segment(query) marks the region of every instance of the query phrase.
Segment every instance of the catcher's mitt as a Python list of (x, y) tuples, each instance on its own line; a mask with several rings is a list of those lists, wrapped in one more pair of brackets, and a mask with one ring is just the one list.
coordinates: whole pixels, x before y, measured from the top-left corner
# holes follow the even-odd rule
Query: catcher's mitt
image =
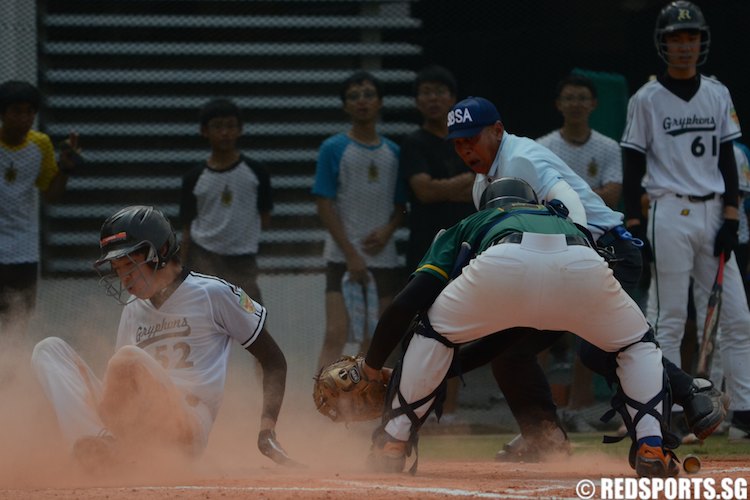
[(313, 398), (319, 412), (328, 417), (335, 422), (343, 421), (347, 422), (371, 420), (382, 416), (387, 386), (387, 382), (383, 380), (373, 381), (367, 379), (363, 369), (364, 357), (343, 356), (340, 360), (330, 365), (322, 367), (316, 376), (313, 391)]

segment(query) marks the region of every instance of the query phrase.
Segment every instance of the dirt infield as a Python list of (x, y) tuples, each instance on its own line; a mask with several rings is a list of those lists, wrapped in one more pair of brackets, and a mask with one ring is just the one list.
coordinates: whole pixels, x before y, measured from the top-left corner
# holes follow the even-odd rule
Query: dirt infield
[[(397, 498), (487, 498), (491, 499), (576, 498), (576, 485), (585, 478), (599, 484), (600, 478), (634, 478), (624, 453), (607, 454), (597, 444), (593, 448), (575, 447), (572, 456), (544, 464), (503, 464), (492, 461), (493, 451), (475, 452), (468, 441), (479, 441), (495, 451), (502, 443), (498, 436), (456, 436), (455, 441), (446, 441), (452, 454), (444, 456), (428, 452), (438, 436), (423, 435), (418, 473), (389, 475), (367, 473), (364, 464), (374, 423), (347, 426), (333, 423), (314, 410), (309, 393), (291, 390), (277, 429), (280, 440), (292, 457), (307, 465), (303, 470), (279, 467), (260, 454), (256, 447), (259, 418), (259, 390), (248, 383), (253, 374), (242, 373), (230, 387), (205, 453), (198, 461), (187, 461), (153, 451), (139, 451), (119, 465), (95, 476), (83, 472), (71, 459), (68, 447), (63, 443), (51, 409), (27, 369), (19, 370), (0, 390), (0, 499), (181, 499), (222, 499), (245, 498), (274, 499), (321, 499), (332, 500), (355, 498), (370, 500)], [(748, 451), (742, 455), (721, 458), (703, 457), (703, 468), (696, 478), (746, 478), (750, 476)], [(470, 451), (456, 454), (460, 447)]]
[[(97, 484), (83, 480), (76, 486), (0, 490), (0, 498), (29, 499), (73, 498), (118, 500), (127, 498), (152, 499), (220, 499), (243, 498), (286, 499), (328, 499), (365, 498), (372, 500), (391, 498), (488, 498), (492, 499), (577, 498), (576, 485), (582, 479), (591, 479), (598, 483), (600, 477), (632, 477), (632, 472), (616, 460), (597, 457), (576, 457), (565, 463), (531, 464), (499, 464), (491, 462), (437, 461), (421, 464), (418, 474), (378, 475), (352, 471), (344, 473), (311, 469), (300, 471), (273, 466), (261, 466), (240, 476), (218, 477), (195, 477), (181, 481), (175, 477), (142, 479), (129, 485), (127, 480), (110, 480), (113, 484)], [(696, 477), (734, 478), (747, 477), (750, 472), (747, 461), (711, 460)], [(585, 467), (591, 472), (580, 472)]]

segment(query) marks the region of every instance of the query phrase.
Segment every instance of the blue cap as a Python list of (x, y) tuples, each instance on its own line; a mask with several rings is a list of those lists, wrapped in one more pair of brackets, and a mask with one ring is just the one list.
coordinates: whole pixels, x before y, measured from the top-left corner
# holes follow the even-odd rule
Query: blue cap
[(449, 139), (472, 137), (478, 135), (484, 128), (501, 120), (499, 113), (494, 105), (487, 99), (480, 97), (469, 97), (454, 105), (448, 114), (447, 121), (449, 133), (446, 138)]

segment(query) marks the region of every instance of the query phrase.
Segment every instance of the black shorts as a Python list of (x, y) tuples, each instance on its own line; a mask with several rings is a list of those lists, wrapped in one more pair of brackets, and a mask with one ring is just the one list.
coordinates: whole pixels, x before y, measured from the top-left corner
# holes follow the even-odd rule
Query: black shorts
[[(388, 297), (393, 297), (403, 287), (404, 283), (403, 278), (404, 274), (401, 268), (368, 268), (375, 280), (379, 298)], [(343, 276), (347, 269), (346, 264), (342, 263), (326, 262), (326, 292), (342, 292), (341, 284)]]
[(259, 273), (255, 254), (233, 255), (225, 255), (217, 254), (205, 249), (196, 243), (191, 241), (186, 266), (190, 269), (203, 274), (213, 275), (241, 288), (255, 301), (262, 304), (261, 293), (257, 282)]
[(13, 313), (31, 313), (35, 307), (36, 302), (38, 263), (32, 263), (10, 264), (0, 264), (0, 314), (6, 314), (11, 312), (11, 308), (16, 309)]

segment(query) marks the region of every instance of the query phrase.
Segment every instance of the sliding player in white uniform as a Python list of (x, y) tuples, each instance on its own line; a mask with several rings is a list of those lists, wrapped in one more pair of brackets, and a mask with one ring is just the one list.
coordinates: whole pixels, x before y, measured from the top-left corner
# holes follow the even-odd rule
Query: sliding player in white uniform
[(649, 300), (648, 314), (665, 357), (678, 361), (687, 312), (689, 278), (694, 278), (698, 326), (702, 326), (706, 308), (705, 300), (698, 304), (698, 297), (707, 297), (716, 273), (719, 255), (723, 252), (726, 260), (720, 341), (722, 360), (734, 414), (729, 438), (750, 441), (750, 314), (743, 285), (734, 252), (738, 244), (738, 182), (732, 142), (741, 135), (738, 121), (729, 92), (719, 81), (698, 74), (697, 68), (707, 57), (710, 38), (709, 29), (699, 8), (688, 1), (675, 1), (663, 8), (657, 20), (655, 40), (658, 53), (667, 64), (667, 73), (644, 85), (630, 100), (626, 127), (622, 140), (624, 163), (623, 189), (626, 208), (626, 224), (633, 235), (646, 238), (639, 222), (640, 202), (639, 185), (647, 168), (648, 174), (643, 185), (650, 198), (648, 234), (654, 258), (654, 280)]
[(32, 363), (45, 394), (51, 402), (64, 437), (71, 447), (74, 457), (89, 471), (121, 463), (125, 452), (155, 445), (196, 457), (204, 449), (222, 400), (230, 348), (233, 339), (258, 359), (263, 371), (263, 406), (258, 444), (260, 451), (279, 463), (290, 463), (289, 458), (276, 440), (274, 430), (285, 391), (286, 363), (284, 355), (265, 328), (266, 309), (246, 295), (243, 290), (216, 277), (188, 272), (179, 262), (179, 248), (173, 228), (161, 212), (151, 207), (133, 206), (120, 210), (105, 221), (101, 230), (101, 258), (95, 263), (109, 294), (125, 306), (119, 326), (115, 353), (109, 361), (104, 378), (100, 380), (76, 352), (62, 339), (52, 337), (42, 340), (34, 349)]

